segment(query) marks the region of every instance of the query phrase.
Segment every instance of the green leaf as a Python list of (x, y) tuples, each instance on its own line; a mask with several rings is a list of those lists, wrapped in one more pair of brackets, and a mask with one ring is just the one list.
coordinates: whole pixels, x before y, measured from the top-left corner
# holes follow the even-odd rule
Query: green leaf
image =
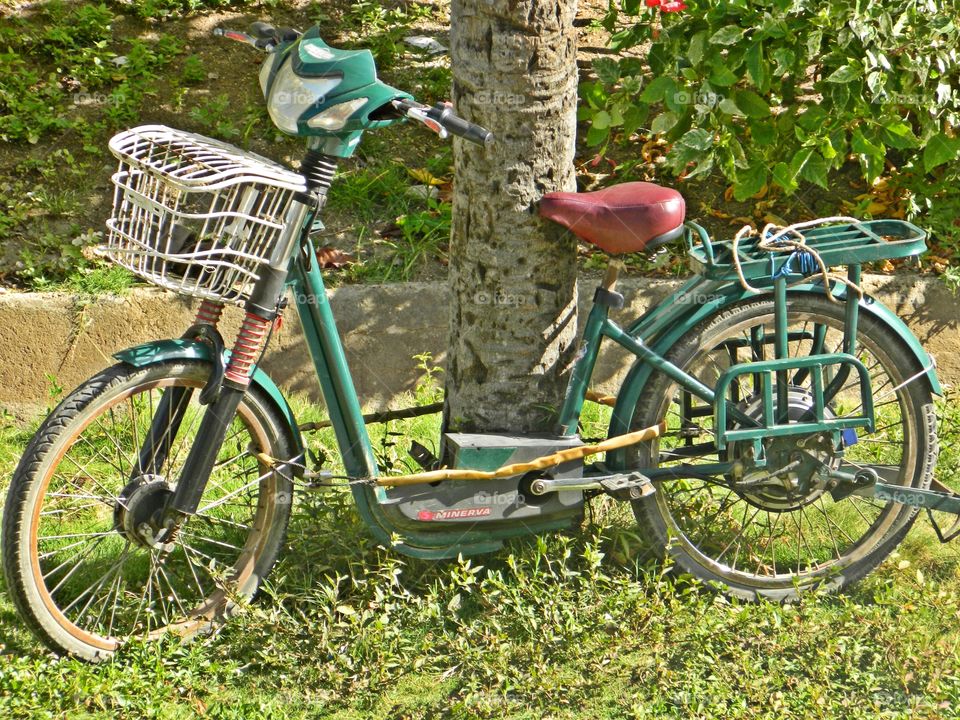
[(790, 163), (790, 169), (795, 177), (798, 177), (806, 164), (810, 159), (814, 153), (813, 148), (807, 147), (803, 147), (795, 153)]
[(801, 128), (809, 132), (813, 132), (822, 126), (828, 117), (828, 112), (822, 105), (810, 105), (797, 119), (797, 125)]
[(599, 130), (604, 130), (610, 127), (611, 123), (611, 116), (607, 111), (601, 110), (594, 115), (592, 121), (592, 128)]
[(709, 41), (711, 44), (728, 46), (736, 43), (744, 34), (744, 29), (736, 25), (728, 25), (718, 30), (711, 36)]
[(653, 121), (651, 125), (651, 132), (655, 134), (664, 134), (673, 128), (679, 122), (680, 116), (676, 113), (667, 111), (659, 114)]
[(851, 149), (855, 154), (874, 155), (884, 155), (884, 148), (877, 145), (866, 138), (860, 128), (854, 128), (851, 134)]
[(609, 137), (609, 128), (600, 129), (595, 127), (592, 127), (587, 131), (586, 142), (588, 146), (593, 147), (601, 144)]
[(831, 163), (818, 153), (813, 152), (800, 171), (800, 177), (821, 187), (827, 189), (827, 179)]
[(796, 61), (796, 54), (788, 48), (777, 48), (772, 52), (772, 56), (777, 65), (773, 73), (776, 77), (781, 77), (791, 71)]
[(734, 99), (737, 105), (747, 117), (758, 119), (770, 116), (770, 109), (766, 102), (756, 93), (750, 90), (737, 90), (734, 94)]
[(820, 54), (823, 32), (818, 29), (812, 29), (807, 34), (807, 57), (813, 59), (817, 59)]
[(922, 156), (925, 172), (929, 172), (939, 166), (956, 159), (960, 148), (960, 139), (956, 138), (950, 138), (942, 133), (939, 133), (930, 138), (925, 147)]
[(619, 60), (620, 74), (621, 77), (635, 76), (643, 78), (644, 73), (644, 67), (642, 61), (638, 58), (631, 57), (629, 58), (623, 58)]
[(796, 178), (796, 174), (785, 162), (779, 162), (774, 167), (772, 171), (772, 178), (775, 183), (782, 188), (788, 195), (793, 193), (799, 187)]
[(646, 88), (640, 96), (640, 101), (650, 104), (657, 102), (665, 101), (671, 95), (675, 93), (677, 88), (676, 83), (672, 78), (660, 76), (654, 79)]
[(762, 42), (758, 41), (752, 45), (748, 49), (745, 55), (748, 76), (753, 83), (760, 91), (765, 92), (768, 88), (768, 77), (766, 65), (764, 63)]
[(859, 66), (851, 64), (845, 64), (838, 68), (826, 78), (826, 82), (837, 83), (848, 83), (861, 77), (862, 70)]
[(706, 43), (706, 31), (702, 31), (693, 35), (688, 43), (687, 52), (687, 57), (693, 66), (698, 66), (703, 59), (705, 53)]
[(612, 58), (602, 57), (593, 60), (592, 65), (594, 71), (599, 81), (607, 85), (613, 85), (620, 79), (620, 67), (618, 62)]
[(761, 161), (755, 161), (744, 171), (738, 172), (734, 189), (734, 198), (738, 201), (744, 201), (759, 192), (767, 182), (768, 172), (766, 164)]
[(712, 67), (713, 71), (709, 79), (711, 84), (720, 87), (728, 87), (736, 83), (739, 78), (725, 65), (720, 61), (716, 61)]
[(681, 137), (678, 143), (694, 150), (705, 151), (712, 147), (713, 143), (713, 134), (702, 128), (696, 128), (690, 130)]
[(883, 129), (883, 139), (886, 144), (897, 149), (911, 149), (917, 147), (919, 141), (914, 134), (910, 124), (902, 120), (897, 119), (885, 123)]
[(645, 122), (649, 113), (649, 107), (645, 105), (633, 105), (623, 114), (623, 131), (626, 137), (637, 131)]
[(581, 98), (587, 102), (587, 104), (594, 108), (600, 108), (606, 105), (607, 95), (600, 83), (595, 83), (587, 82), (580, 85), (579, 91)]
[(850, 142), (852, 152), (857, 155), (866, 179), (871, 182), (881, 175), (884, 169), (885, 154), (886, 148), (868, 139), (858, 127), (853, 129)]
[(777, 131), (774, 123), (768, 119), (766, 120), (753, 120), (747, 121), (751, 136), (757, 145), (765, 146), (773, 144), (777, 137)]
[(739, 107), (733, 99), (729, 98), (724, 98), (719, 104), (719, 109), (726, 114), (737, 117), (746, 117), (746, 113)]

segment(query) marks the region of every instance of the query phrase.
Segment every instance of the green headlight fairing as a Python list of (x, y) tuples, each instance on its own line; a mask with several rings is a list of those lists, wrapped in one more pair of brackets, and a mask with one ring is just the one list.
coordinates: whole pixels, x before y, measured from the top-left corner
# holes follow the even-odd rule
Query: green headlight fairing
[(317, 144), (330, 154), (346, 157), (352, 154), (363, 131), (392, 124), (397, 118), (371, 119), (370, 115), (393, 100), (412, 98), (407, 94), (378, 80), (373, 55), (369, 50), (343, 50), (330, 47), (320, 37), (315, 26), (294, 42), (280, 48), (265, 61), (260, 72), (260, 82), (271, 118), (280, 130), (291, 135), (317, 138)]

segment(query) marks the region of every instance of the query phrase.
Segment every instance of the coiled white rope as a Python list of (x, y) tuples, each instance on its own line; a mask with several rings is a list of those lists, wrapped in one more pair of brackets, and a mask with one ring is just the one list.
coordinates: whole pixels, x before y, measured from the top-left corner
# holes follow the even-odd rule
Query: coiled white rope
[[(765, 225), (759, 234), (758, 250), (768, 252), (806, 253), (817, 263), (827, 297), (831, 302), (840, 303), (834, 296), (831, 287), (831, 280), (841, 282), (861, 298), (863, 293), (861, 288), (844, 276), (831, 272), (815, 249), (808, 245), (802, 230), (834, 223), (860, 223), (858, 219), (845, 216), (833, 216), (782, 226), (772, 223)], [(744, 239), (753, 235), (754, 229), (749, 225), (744, 225), (735, 235), (732, 242), (732, 261), (741, 285), (746, 291), (761, 292), (761, 290), (750, 285), (743, 272), (738, 251), (739, 243)], [(791, 284), (787, 287), (805, 282), (811, 275), (806, 275)]]

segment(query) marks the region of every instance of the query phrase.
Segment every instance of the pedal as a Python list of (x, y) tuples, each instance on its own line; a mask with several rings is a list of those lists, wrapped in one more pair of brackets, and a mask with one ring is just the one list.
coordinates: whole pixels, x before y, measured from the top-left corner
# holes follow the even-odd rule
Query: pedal
[(603, 491), (616, 499), (623, 500), (637, 500), (655, 493), (655, 489), (650, 479), (639, 473), (632, 473), (625, 475), (614, 475), (600, 480), (600, 484)]
[(425, 471), (431, 471), (440, 468), (440, 461), (430, 450), (420, 443), (415, 440), (411, 442), (411, 446), (408, 453), (421, 468)]

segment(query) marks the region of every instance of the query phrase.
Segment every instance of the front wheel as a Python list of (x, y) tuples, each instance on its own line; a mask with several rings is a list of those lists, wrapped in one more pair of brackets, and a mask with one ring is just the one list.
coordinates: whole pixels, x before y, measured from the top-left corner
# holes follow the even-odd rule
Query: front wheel
[[(767, 482), (759, 471), (750, 490), (738, 487), (731, 477), (698, 470), (699, 465), (733, 462), (755, 451), (745, 443), (733, 444), (721, 451), (716, 448), (711, 407), (681, 389), (662, 373), (653, 374), (635, 408), (632, 427), (647, 427), (666, 420), (668, 430), (659, 440), (630, 448), (625, 461), (632, 467), (671, 469), (672, 473), (656, 483), (657, 492), (633, 506), (642, 533), (658, 552), (670, 558), (678, 569), (745, 599), (790, 600), (807, 589), (837, 590), (865, 576), (902, 540), (916, 516), (917, 509), (854, 495), (834, 499), (826, 476), (801, 470)], [(915, 360), (889, 326), (861, 313), (856, 354), (870, 372), (875, 401), (876, 431), (840, 452), (826, 437), (766, 439), (764, 447), (785, 457), (800, 450), (818, 455), (821, 462), (849, 474), (871, 467), (883, 482), (922, 489), (930, 485), (938, 452), (933, 398)], [(714, 387), (721, 373), (734, 364), (773, 358), (774, 308), (772, 300), (753, 300), (725, 309), (686, 334), (667, 354), (667, 359), (709, 387)], [(789, 355), (793, 357), (843, 350), (844, 308), (820, 295), (790, 295), (788, 307)], [(727, 400), (748, 414), (761, 418), (762, 403), (757, 380), (745, 375), (731, 387)], [(790, 418), (802, 417), (811, 408), (811, 375), (793, 370), (789, 377)], [(851, 376), (829, 404), (825, 415), (835, 417), (860, 411), (855, 372)]]
[(53, 650), (95, 661), (109, 656), (128, 638), (151, 638), (170, 631), (187, 638), (229, 615), (239, 601), (251, 598), (273, 565), (282, 546), (291, 508), (291, 481), (284, 471), (266, 465), (263, 458), (291, 459), (295, 452), (290, 430), (273, 403), (254, 386), (246, 393), (231, 424), (197, 511), (169, 543), (152, 543), (147, 522), (172, 492), (205, 410), (197, 401), (212, 366), (200, 361), (170, 361), (142, 368), (119, 364), (92, 378), (66, 398), (43, 423), (17, 467), (10, 486), (3, 518), (3, 565), (9, 591), (25, 623)]

